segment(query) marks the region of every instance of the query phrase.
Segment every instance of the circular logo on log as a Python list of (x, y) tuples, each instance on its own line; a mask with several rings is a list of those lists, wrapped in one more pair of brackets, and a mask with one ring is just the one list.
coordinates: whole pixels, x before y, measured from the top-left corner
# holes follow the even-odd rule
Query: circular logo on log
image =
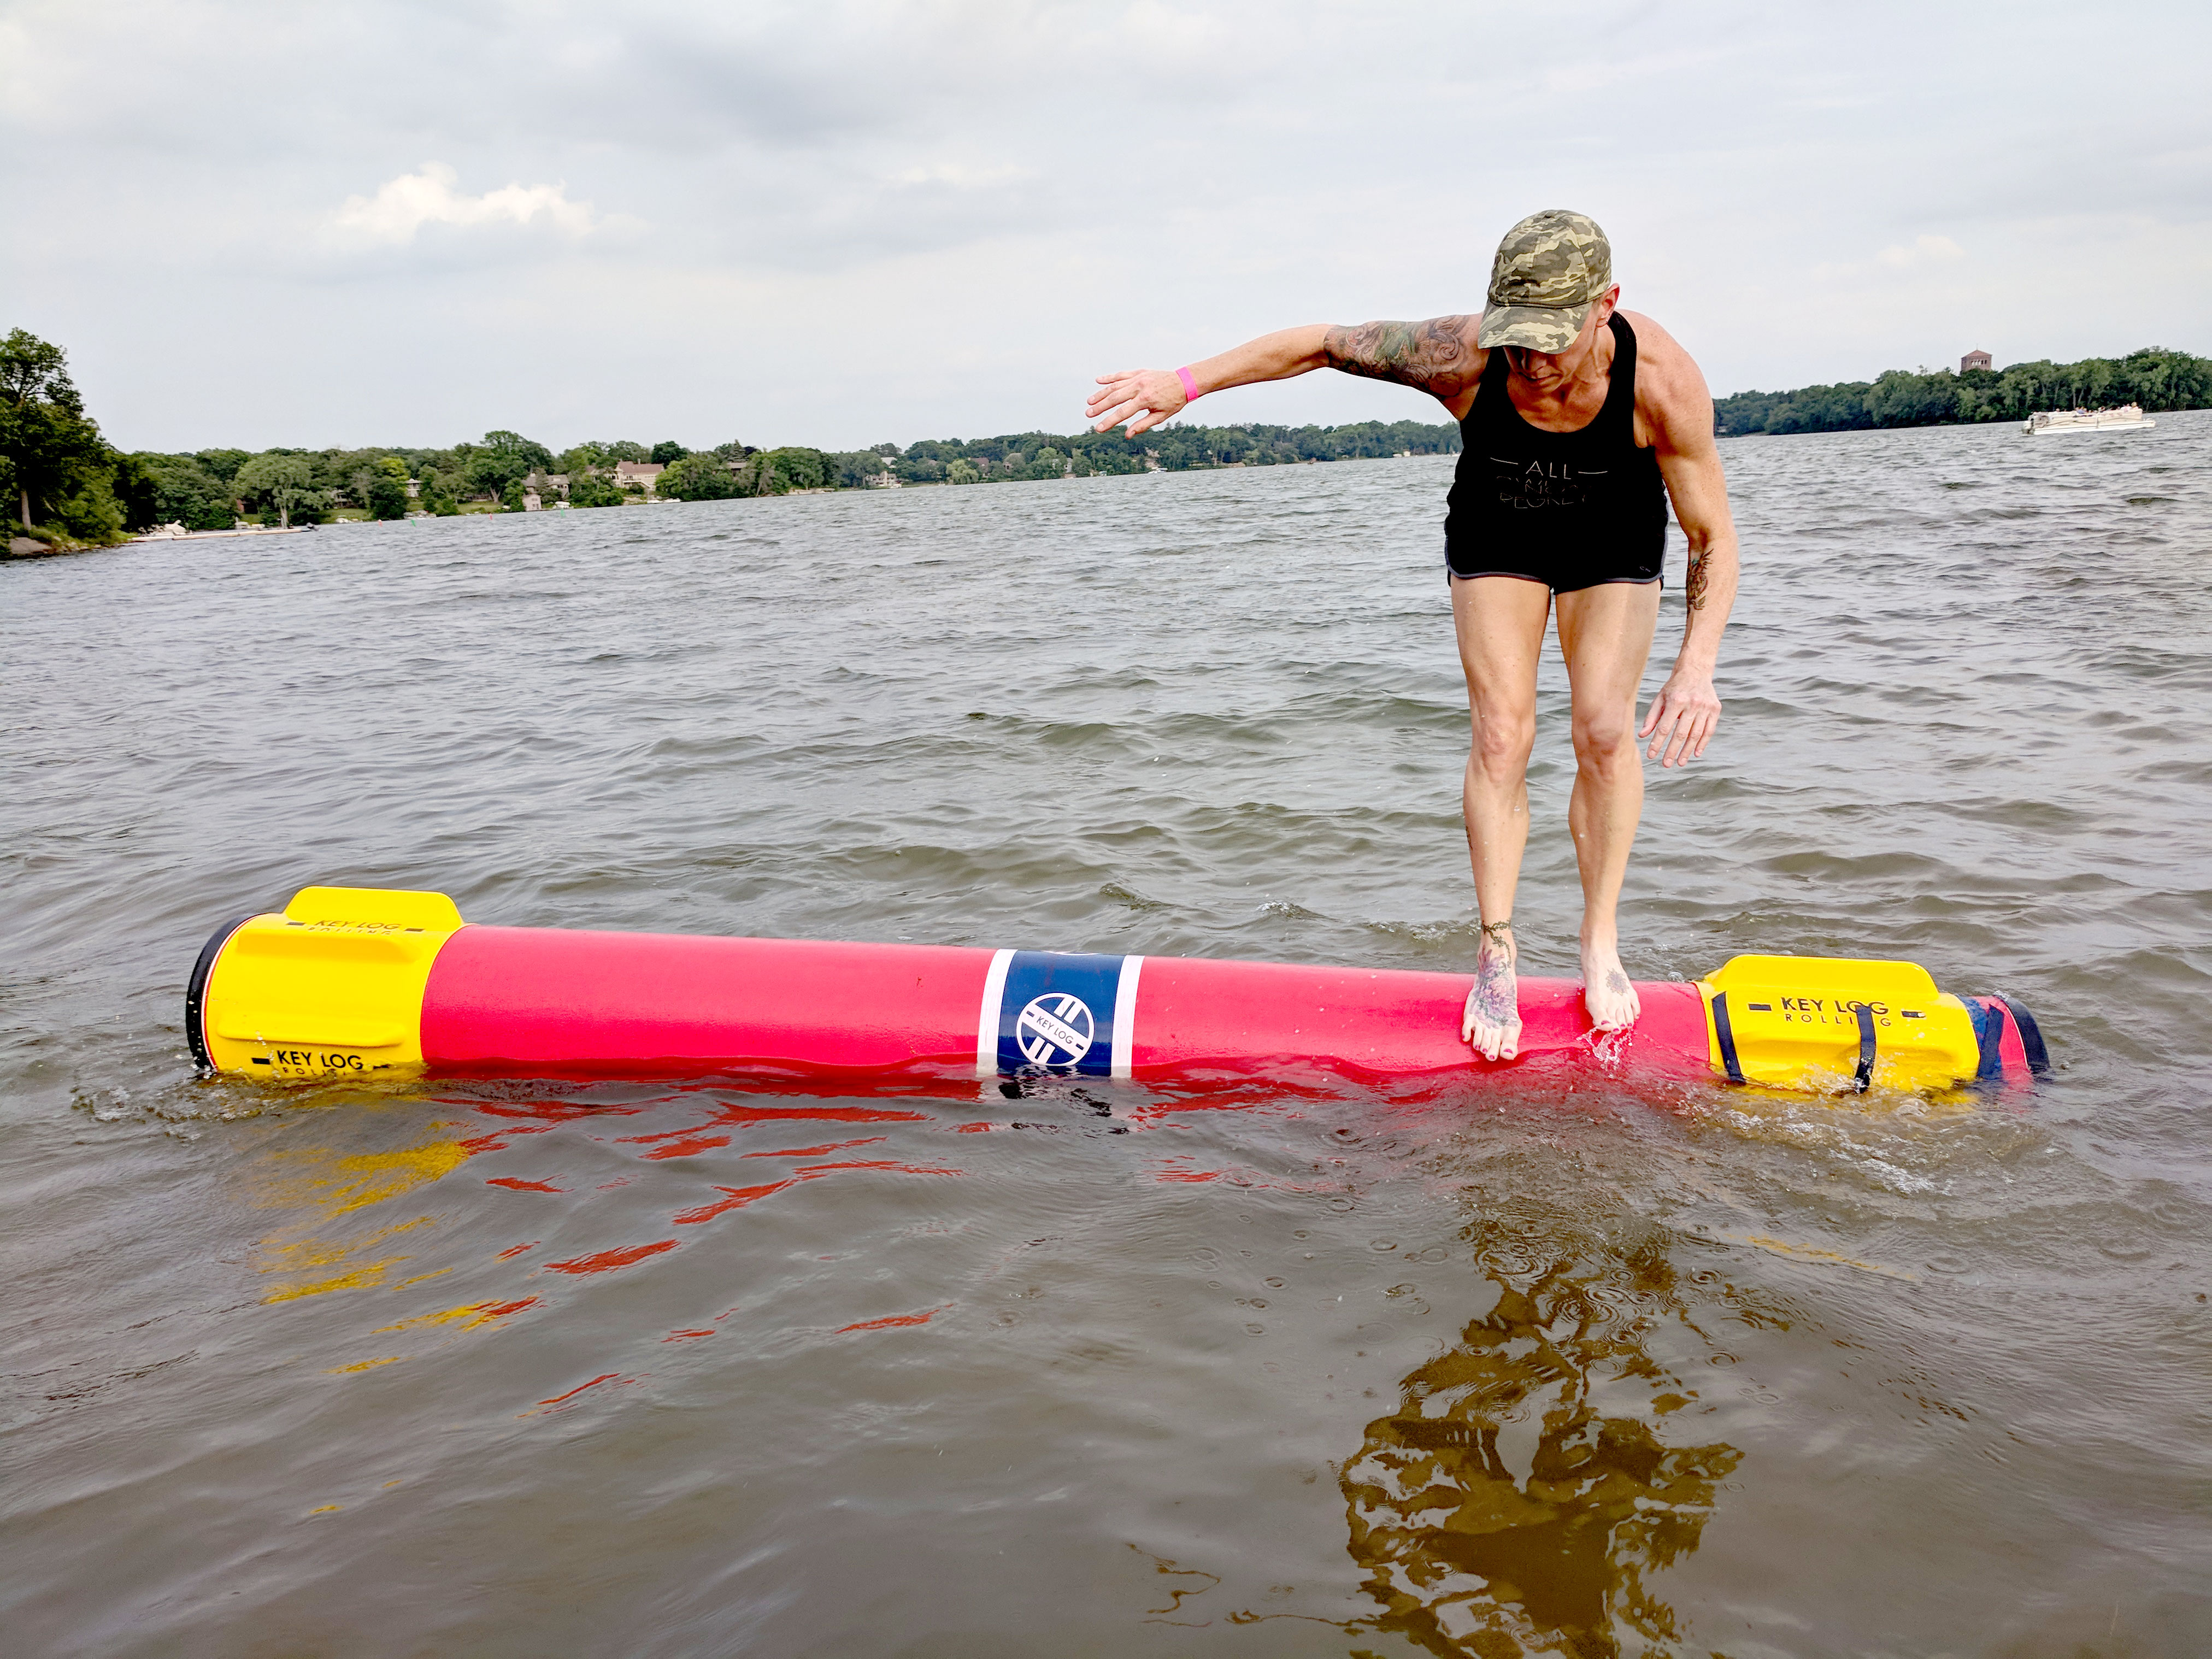
[(1069, 1066), (1079, 1061), (1093, 1045), (1096, 1026), (1091, 1010), (1080, 998), (1066, 993), (1048, 993), (1030, 1000), (1017, 1019), (1015, 1036), (1018, 1048), (1030, 1063), (1048, 1066)]

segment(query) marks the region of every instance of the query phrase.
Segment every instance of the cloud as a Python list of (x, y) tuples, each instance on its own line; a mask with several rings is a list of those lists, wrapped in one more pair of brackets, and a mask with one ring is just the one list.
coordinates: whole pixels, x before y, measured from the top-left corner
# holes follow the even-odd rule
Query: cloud
[(597, 228), (591, 203), (568, 201), (564, 185), (522, 185), (517, 182), (474, 197), (459, 191), (457, 171), (443, 163), (430, 161), (416, 172), (388, 179), (372, 197), (353, 196), (333, 215), (332, 223), (338, 232), (379, 244), (410, 243), (425, 223), (471, 227), (504, 224), (527, 226), (542, 217), (548, 225), (571, 236), (584, 236)]
[(1870, 257), (1844, 261), (1823, 261), (1810, 266), (1808, 275), (1816, 283), (1841, 286), (1855, 290), (1863, 290), (1869, 281), (1892, 274), (1913, 274), (1931, 277), (1940, 267), (1956, 265), (1968, 258), (1967, 252), (1951, 237), (1937, 234), (1922, 234), (1908, 244), (1894, 244), (1882, 247)]
[(1957, 262), (1966, 257), (1965, 249), (1949, 237), (1938, 234), (1922, 234), (1911, 246), (1893, 246), (1883, 248), (1875, 257), (1881, 264), (1894, 270), (1909, 270), (1933, 264)]

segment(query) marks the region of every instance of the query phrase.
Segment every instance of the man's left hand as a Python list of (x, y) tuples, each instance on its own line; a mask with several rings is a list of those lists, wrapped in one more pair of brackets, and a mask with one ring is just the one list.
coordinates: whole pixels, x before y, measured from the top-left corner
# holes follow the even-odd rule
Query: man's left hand
[(1702, 756), (1716, 728), (1722, 708), (1709, 673), (1677, 665), (1652, 702), (1638, 734), (1638, 739), (1651, 738), (1645, 757), (1659, 757), (1664, 750), (1662, 767), (1672, 767)]

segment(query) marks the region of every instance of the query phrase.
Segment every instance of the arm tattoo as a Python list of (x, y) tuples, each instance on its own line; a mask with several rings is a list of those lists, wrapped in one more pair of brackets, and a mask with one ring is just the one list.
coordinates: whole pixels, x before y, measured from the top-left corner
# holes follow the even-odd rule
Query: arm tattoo
[(1352, 327), (1332, 326), (1328, 331), (1324, 345), (1328, 366), (1355, 375), (1398, 382), (1448, 398), (1459, 395), (1472, 382), (1477, 369), (1465, 336), (1468, 316), (1449, 315), (1418, 322), (1378, 321)]
[(1687, 607), (1692, 613), (1703, 608), (1706, 599), (1708, 551), (1703, 549), (1692, 549), (1688, 552), (1685, 583), (1685, 595)]

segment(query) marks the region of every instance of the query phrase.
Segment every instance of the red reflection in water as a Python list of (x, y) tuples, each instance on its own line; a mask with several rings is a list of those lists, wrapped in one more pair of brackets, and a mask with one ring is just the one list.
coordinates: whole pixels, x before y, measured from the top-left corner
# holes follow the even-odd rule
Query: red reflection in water
[(459, 1144), (471, 1155), (507, 1151), (507, 1140), (511, 1136), (550, 1133), (552, 1126), (549, 1125), (507, 1127), (483, 1135), (462, 1140)]
[(545, 1101), (514, 1104), (479, 1103), (473, 1109), (485, 1115), (538, 1120), (548, 1122), (560, 1122), (599, 1115), (634, 1115), (646, 1109), (646, 1103), (620, 1105), (555, 1101)]
[(708, 1221), (728, 1211), (743, 1206), (793, 1184), (792, 1178), (744, 1188), (716, 1188), (729, 1196), (722, 1200), (679, 1212), (672, 1218), (676, 1224), (690, 1224)]
[(836, 1334), (839, 1334), (921, 1325), (929, 1322), (937, 1312), (943, 1311), (956, 1304), (947, 1304), (917, 1314), (893, 1316), (854, 1323), (840, 1328)]
[(1181, 1157), (1153, 1161), (1147, 1171), (1154, 1180), (1164, 1182), (1199, 1183), (1224, 1181), (1235, 1187), (1296, 1192), (1316, 1192), (1338, 1190), (1330, 1183), (1262, 1181), (1251, 1172), (1234, 1170), (1212, 1170), (1187, 1167), (1188, 1160)]
[(647, 1244), (618, 1248), (562, 1261), (545, 1264), (548, 1270), (575, 1274), (594, 1273), (627, 1267), (655, 1255), (678, 1248), (678, 1241), (672, 1239)]
[[(702, 1133), (700, 1126), (688, 1126), (682, 1127), (630, 1136), (614, 1138), (617, 1144), (647, 1144), (680, 1139)], [(594, 1140), (606, 1138), (593, 1136)]]
[(568, 1400), (587, 1389), (619, 1376), (620, 1373), (606, 1373), (596, 1377), (560, 1395), (538, 1402), (541, 1405), (554, 1405)]
[(654, 1160), (690, 1156), (728, 1146), (731, 1139), (730, 1136), (695, 1133), (643, 1154), (645, 1159)]
[(485, 1183), (517, 1191), (532, 1191), (553, 1194), (562, 1193), (565, 1190), (543, 1182), (528, 1180), (516, 1177), (488, 1178)]
[(911, 1165), (890, 1159), (844, 1162), (801, 1167), (782, 1180), (743, 1188), (716, 1187), (727, 1196), (721, 1200), (679, 1212), (672, 1218), (677, 1224), (693, 1224), (710, 1220), (729, 1211), (744, 1206), (799, 1182), (818, 1178), (832, 1172), (846, 1170), (887, 1170), (921, 1175), (960, 1176), (966, 1172), (958, 1170)]
[(955, 1169), (913, 1165), (892, 1160), (868, 1160), (844, 1162), (804, 1166), (793, 1172), (796, 1177), (804, 1179), (841, 1170), (890, 1170), (921, 1175), (960, 1176), (966, 1172)]
[(533, 1241), (530, 1243), (516, 1245), (497, 1254), (495, 1260), (503, 1260), (509, 1259), (536, 1247), (540, 1241)]
[(988, 1132), (997, 1126), (988, 1121), (975, 1121), (957, 1126), (956, 1133), (967, 1133)]
[(832, 1152), (883, 1142), (888, 1137), (876, 1136), (845, 1141), (828, 1143), (820, 1146), (793, 1149), (761, 1150), (740, 1154), (746, 1158), (793, 1158), (820, 1156)]
[(765, 1109), (742, 1103), (721, 1103), (709, 1123), (716, 1125), (742, 1125), (760, 1122), (815, 1121), (867, 1123), (887, 1122), (929, 1122), (926, 1114), (883, 1110), (862, 1107), (823, 1105), (789, 1109)]
[(488, 1303), (475, 1304), (471, 1310), (486, 1320), (504, 1317), (538, 1304), (540, 1298), (532, 1296), (506, 1303)]
[(676, 1330), (661, 1339), (664, 1343), (686, 1340), (710, 1337), (719, 1334), (710, 1328)]

